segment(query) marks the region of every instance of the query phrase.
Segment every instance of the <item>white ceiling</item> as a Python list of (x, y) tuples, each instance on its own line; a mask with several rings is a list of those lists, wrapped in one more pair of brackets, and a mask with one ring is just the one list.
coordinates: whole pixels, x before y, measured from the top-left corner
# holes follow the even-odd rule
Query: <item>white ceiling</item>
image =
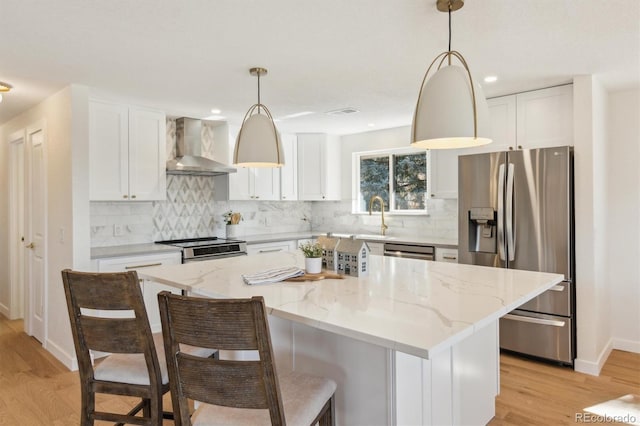
[[(257, 98), (256, 80), (247, 70), (255, 65), (268, 68), (270, 74), (261, 80), (262, 99), (276, 118), (304, 111), (315, 114), (278, 121), (281, 132), (321, 132), (345, 134), (410, 124), (421, 79), (432, 59), (447, 48), (447, 15), (437, 11), (432, 0), (0, 0), (0, 79), (15, 86), (0, 105), (0, 125), (70, 83), (90, 86), (94, 94), (163, 109), (171, 116), (209, 117), (211, 108), (219, 108), (231, 123), (237, 124)], [(453, 15), (453, 49), (463, 53), (476, 80), (495, 73), (500, 80), (483, 86), (488, 97), (570, 82), (575, 75), (595, 74), (609, 91), (640, 87), (640, 0), (466, 0), (465, 6)], [(344, 116), (328, 116), (324, 112), (346, 107), (357, 108), (360, 113)]]

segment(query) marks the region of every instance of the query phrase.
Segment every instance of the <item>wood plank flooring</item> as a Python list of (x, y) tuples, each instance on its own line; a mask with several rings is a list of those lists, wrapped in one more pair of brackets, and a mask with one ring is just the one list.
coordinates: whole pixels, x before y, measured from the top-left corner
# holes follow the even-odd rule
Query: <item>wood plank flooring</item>
[[(506, 354), (501, 355), (501, 393), (496, 402), (496, 417), (489, 423), (493, 426), (515, 425), (566, 425), (575, 423), (575, 413), (582, 413), (583, 408), (629, 394), (640, 394), (640, 354), (618, 351), (613, 351), (599, 377), (577, 373), (568, 368), (535, 362)], [(23, 333), (23, 321), (9, 321), (0, 314), (0, 425), (51, 426), (79, 425), (80, 395), (79, 380), (76, 372), (70, 372), (52, 356), (42, 348), (39, 342)], [(122, 397), (99, 396), (97, 403), (102, 409), (113, 409), (125, 412), (136, 403), (133, 399)], [(165, 395), (165, 406), (170, 408), (170, 399)], [(172, 421), (165, 420), (165, 425), (173, 425)]]

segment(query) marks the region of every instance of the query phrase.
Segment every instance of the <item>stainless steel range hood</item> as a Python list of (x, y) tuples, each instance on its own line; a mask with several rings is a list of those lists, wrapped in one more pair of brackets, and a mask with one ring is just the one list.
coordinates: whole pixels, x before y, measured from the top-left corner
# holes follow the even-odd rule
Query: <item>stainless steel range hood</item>
[(201, 134), (202, 124), (201, 120), (189, 118), (178, 118), (176, 121), (176, 158), (167, 162), (167, 174), (200, 175), (210, 176), (223, 175), (236, 172), (235, 168), (226, 165), (202, 156), (202, 145)]

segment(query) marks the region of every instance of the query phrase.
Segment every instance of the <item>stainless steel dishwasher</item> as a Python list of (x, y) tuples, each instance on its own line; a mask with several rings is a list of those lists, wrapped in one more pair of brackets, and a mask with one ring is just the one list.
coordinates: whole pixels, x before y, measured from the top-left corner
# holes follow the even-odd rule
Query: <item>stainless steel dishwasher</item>
[(435, 260), (435, 250), (434, 246), (422, 245), (390, 243), (384, 243), (384, 256), (399, 257), (423, 260)]

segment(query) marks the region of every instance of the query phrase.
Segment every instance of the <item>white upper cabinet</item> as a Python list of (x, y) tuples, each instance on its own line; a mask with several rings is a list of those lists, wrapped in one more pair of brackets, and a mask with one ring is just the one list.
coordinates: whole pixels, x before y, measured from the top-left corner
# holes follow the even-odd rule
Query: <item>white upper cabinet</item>
[(492, 143), (480, 147), (454, 150), (430, 150), (431, 179), (430, 198), (457, 198), (458, 156), (480, 153), (572, 145), (573, 141), (573, 97), (572, 84), (488, 99)]
[(89, 108), (90, 176), (90, 199), (94, 201), (129, 201), (162, 200), (166, 198), (166, 152), (165, 148), (166, 134), (166, 117), (162, 112), (124, 105), (99, 101), (91, 101)]
[(285, 165), (280, 170), (280, 199), (289, 201), (298, 199), (298, 187), (297, 174), (298, 164), (297, 143), (297, 139), (296, 135), (290, 134), (282, 134), (281, 138), (285, 161)]
[(458, 155), (466, 154), (465, 149), (429, 150), (430, 162), (430, 170), (429, 175), (431, 180), (430, 185), (430, 198), (447, 199), (456, 199), (458, 191), (458, 177), (457, 173), (458, 165)]
[[(238, 172), (222, 176), (215, 176), (215, 187), (216, 187), (214, 199), (220, 201), (225, 200), (254, 200), (259, 201), (280, 200), (280, 168), (254, 168), (236, 167)], [(228, 144), (228, 158), (221, 161), (232, 164), (236, 137), (240, 127), (229, 126), (228, 129), (227, 139), (223, 142)], [(221, 143), (223, 138), (219, 138)]]
[(569, 145), (573, 143), (573, 85), (566, 85), (531, 92), (521, 93), (516, 96), (517, 108), (517, 141), (518, 149), (528, 149)]
[(340, 180), (341, 169), (339, 139), (338, 137), (324, 134), (298, 134), (298, 192), (299, 200), (311, 201), (316, 200), (340, 200), (341, 195)]

